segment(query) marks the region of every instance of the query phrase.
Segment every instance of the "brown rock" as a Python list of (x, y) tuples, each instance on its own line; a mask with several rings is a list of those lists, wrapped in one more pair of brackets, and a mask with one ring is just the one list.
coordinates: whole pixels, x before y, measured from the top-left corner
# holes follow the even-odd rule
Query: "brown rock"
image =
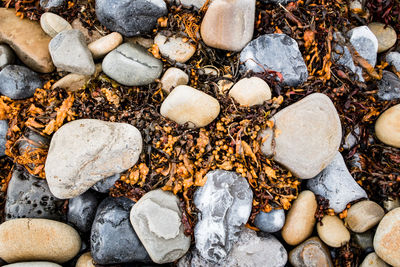
[(289, 256), (289, 260), (291, 264), (295, 267), (309, 267), (313, 266), (322, 267), (332, 267), (334, 266), (332, 262), (329, 250), (325, 244), (323, 244), (321, 240), (317, 237), (312, 237), (307, 240), (298, 246), (290, 252)]
[(52, 72), (54, 69), (48, 46), (51, 39), (42, 29), (39, 23), (30, 20), (26, 18), (21, 20), (20, 18), (15, 15), (15, 9), (0, 8), (0, 43), (6, 43), (13, 49), (22, 62), (32, 69), (38, 72), (47, 73)]
[(375, 125), (375, 129), (376, 135), (380, 141), (388, 145), (395, 147), (400, 148), (400, 104), (397, 104), (384, 112), (378, 119)]
[(79, 258), (75, 266), (76, 267), (95, 267), (93, 258), (92, 257), (90, 252), (85, 252), (87, 253), (82, 254)]
[(390, 25), (386, 25), (383, 23), (373, 22), (368, 25), (368, 27), (373, 33), (376, 37), (378, 41), (378, 53), (384, 52), (391, 48), (393, 46), (394, 46), (397, 40), (397, 35), (395, 31)]
[(370, 229), (379, 223), (385, 214), (383, 208), (373, 201), (366, 200), (357, 203), (350, 207), (348, 211), (347, 216), (345, 219), (345, 222), (350, 229), (354, 232), (358, 233), (362, 233)]
[(317, 231), (320, 238), (323, 242), (332, 247), (340, 247), (346, 243), (350, 240), (350, 232), (346, 228), (343, 223), (337, 216), (325, 215), (320, 223), (317, 224)]
[(94, 59), (97, 59), (102, 58), (110, 52), (117, 47), (123, 42), (123, 38), (121, 34), (116, 32), (107, 35), (89, 44), (88, 47), (93, 56)]

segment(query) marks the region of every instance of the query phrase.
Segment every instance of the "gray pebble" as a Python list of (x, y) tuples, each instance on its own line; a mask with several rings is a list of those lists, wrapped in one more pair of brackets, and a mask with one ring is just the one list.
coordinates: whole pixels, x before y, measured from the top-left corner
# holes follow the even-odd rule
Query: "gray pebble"
[(65, 2), (65, 0), (40, 0), (40, 6), (45, 9), (57, 8), (63, 6)]
[(68, 211), (67, 216), (68, 222), (75, 226), (78, 230), (84, 233), (90, 231), (96, 212), (96, 209), (98, 205), (98, 201), (95, 194), (90, 191), (88, 191), (83, 194), (70, 200), (68, 206)]
[(98, 192), (103, 193), (107, 193), (114, 185), (116, 181), (120, 179), (120, 174), (116, 174), (114, 175), (109, 177), (102, 180), (98, 182), (94, 185), (93, 184), (92, 189)]
[(0, 157), (5, 156), (6, 142), (7, 142), (6, 137), (9, 128), (8, 126), (8, 122), (5, 120), (0, 120)]
[(12, 50), (8, 45), (4, 44), (0, 44), (0, 70), (1, 70), (8, 65), (12, 64), (14, 62), (15, 58), (14, 52)]
[(264, 212), (260, 212), (256, 217), (254, 223), (254, 225), (262, 231), (265, 232), (272, 233), (277, 232), (282, 229), (283, 226), (285, 222), (285, 213), (283, 209), (274, 209), (268, 213)]
[(383, 71), (382, 76), (382, 78), (377, 84), (379, 90), (377, 94), (380, 99), (385, 100), (390, 100), (399, 99), (400, 97), (400, 80), (397, 75), (391, 72), (387, 71)]

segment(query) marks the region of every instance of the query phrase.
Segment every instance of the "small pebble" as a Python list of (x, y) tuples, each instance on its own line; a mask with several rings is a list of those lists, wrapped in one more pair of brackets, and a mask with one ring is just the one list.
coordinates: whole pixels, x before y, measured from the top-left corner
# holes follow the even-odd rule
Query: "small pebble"
[(0, 157), (1, 157), (5, 156), (5, 152), (7, 139), (6, 138), (8, 130), (9, 129), (7, 120), (0, 120)]
[(352, 236), (352, 240), (354, 240), (357, 245), (358, 245), (365, 251), (372, 248), (373, 250), (373, 244), (374, 232), (371, 230), (370, 230), (363, 233), (356, 233)]
[(45, 9), (57, 8), (63, 6), (65, 2), (65, 0), (40, 0), (40, 6)]
[(345, 219), (345, 224), (349, 227), (351, 231), (358, 233), (362, 233), (370, 229), (379, 223), (385, 214), (384, 209), (376, 203), (368, 200), (364, 200), (357, 203), (351, 206), (347, 213), (347, 217)]
[(378, 139), (382, 142), (388, 145), (393, 147), (400, 148), (400, 104), (396, 104), (398, 105), (393, 106), (385, 111), (381, 114), (376, 122), (375, 127), (375, 132)]
[(189, 77), (185, 72), (180, 69), (173, 67), (171, 67), (166, 71), (161, 79), (162, 88), (164, 92), (169, 93), (171, 92), (171, 90), (180, 85), (187, 85), (189, 81)]
[(387, 63), (395, 68), (395, 72), (396, 71), (400, 72), (400, 53), (396, 51), (392, 52), (391, 52), (386, 55), (386, 59)]
[(161, 55), (172, 60), (176, 61), (180, 63), (184, 63), (188, 61), (192, 57), (196, 51), (196, 47), (188, 41), (185, 42), (182, 37), (174, 36), (166, 37), (168, 36), (161, 34), (163, 33), (158, 33), (155, 38), (154, 42), (158, 47), (160, 51)]
[(388, 50), (395, 45), (395, 44), (397, 40), (397, 35), (395, 31), (390, 25), (386, 25), (383, 23), (374, 22), (369, 24), (368, 23), (368, 27), (376, 37), (378, 41), (378, 53), (384, 52)]
[(87, 253), (82, 254), (79, 258), (75, 266), (76, 267), (95, 267), (94, 261), (92, 257), (90, 252), (85, 252)]
[(15, 60), (15, 56), (13, 51), (8, 45), (4, 44), (0, 44), (0, 71), (5, 67), (8, 65), (12, 64)]
[(400, 98), (400, 78), (395, 74), (391, 72), (383, 70), (382, 74), (382, 78), (377, 84), (379, 90), (377, 94), (380, 99), (387, 101), (398, 99)]
[(346, 243), (350, 241), (350, 232), (346, 228), (343, 223), (337, 216), (325, 215), (322, 219), (321, 223), (317, 223), (317, 231), (319, 236), (321, 240), (329, 246), (336, 248), (340, 247)]
[(308, 239), (298, 246), (292, 250), (289, 254), (289, 260), (291, 264), (295, 267), (334, 267), (328, 247), (317, 237), (313, 237)]
[(64, 19), (58, 15), (55, 14), (50, 12), (45, 12), (47, 13), (42, 14), (40, 18), (40, 24), (44, 32), (49, 35), (49, 36), (54, 37), (59, 33), (65, 30), (71, 30), (72, 26)]
[(96, 64), (95, 67), (96, 67), (96, 71), (94, 75), (90, 76), (91, 75), (85, 75), (73, 73), (71, 73), (65, 76), (56, 82), (52, 85), (52, 89), (58, 88), (62, 88), (70, 92), (74, 92), (78, 91), (84, 87), (92, 78), (96, 77), (101, 73), (102, 69), (102, 65), (100, 64)]
[(123, 38), (121, 34), (116, 32), (113, 32), (93, 42), (88, 45), (88, 48), (92, 54), (94, 59), (98, 59), (102, 58), (117, 47), (123, 42)]
[(254, 222), (254, 225), (262, 231), (265, 232), (269, 233), (273, 233), (277, 232), (281, 230), (285, 223), (285, 213), (283, 209), (273, 209), (273, 210), (267, 213), (262, 211), (258, 214), (257, 215)]
[(244, 78), (239, 81), (230, 89), (229, 94), (233, 99), (241, 105), (250, 107), (256, 105), (261, 105), (266, 101), (271, 99), (271, 90), (267, 83), (263, 80), (257, 77), (253, 77), (249, 78)]

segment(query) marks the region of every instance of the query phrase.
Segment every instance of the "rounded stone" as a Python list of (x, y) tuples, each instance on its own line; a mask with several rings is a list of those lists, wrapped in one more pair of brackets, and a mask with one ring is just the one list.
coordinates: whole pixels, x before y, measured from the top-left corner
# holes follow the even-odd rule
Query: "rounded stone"
[(377, 255), (387, 263), (394, 266), (400, 266), (400, 247), (399, 243), (400, 237), (400, 208), (396, 208), (385, 215), (379, 224), (376, 231), (374, 238), (374, 248)]
[(6, 138), (9, 127), (8, 126), (8, 122), (5, 120), (0, 120), (0, 157), (1, 157), (5, 156), (5, 152), (7, 139)]
[(368, 27), (373, 33), (376, 37), (378, 41), (378, 53), (384, 52), (394, 46), (397, 40), (397, 35), (395, 31), (390, 25), (386, 25), (383, 23), (373, 22), (368, 25)]
[(375, 127), (375, 131), (376, 135), (380, 141), (388, 145), (398, 148), (400, 148), (400, 103), (383, 112), (380, 116), (376, 122)]
[(62, 31), (67, 30), (71, 30), (72, 26), (64, 19), (60, 16), (50, 12), (45, 12), (47, 13), (42, 14), (40, 18), (40, 24), (42, 28), (45, 33), (52, 37), (54, 37), (59, 33)]
[(378, 257), (376, 253), (373, 252), (373, 253), (368, 254), (363, 261), (359, 267), (389, 267), (383, 260)]
[(93, 184), (92, 189), (96, 191), (101, 193), (105, 193), (109, 192), (109, 191), (120, 178), (121, 175), (120, 174), (116, 174), (114, 175), (109, 177), (101, 180), (94, 185)]
[(262, 211), (258, 214), (257, 215), (254, 222), (254, 225), (262, 231), (265, 232), (272, 233), (277, 232), (282, 229), (282, 228), (285, 223), (285, 213), (283, 209), (275, 209), (267, 213)]
[(313, 230), (316, 220), (314, 216), (317, 209), (317, 202), (315, 196), (311, 191), (305, 190), (300, 193), (298, 197), (294, 202), (287, 215), (286, 221), (282, 229), (282, 236), (286, 243), (290, 245), (295, 245), (299, 244), (303, 241), (310, 236)]
[(92, 54), (94, 59), (98, 59), (102, 58), (117, 47), (123, 42), (123, 37), (120, 33), (116, 32), (113, 32), (93, 42), (88, 45), (88, 48)]
[(12, 64), (14, 62), (15, 58), (14, 52), (12, 50), (8, 45), (4, 44), (0, 44), (0, 70), (1, 70), (8, 65)]
[(261, 105), (266, 101), (271, 99), (271, 92), (270, 88), (267, 83), (263, 80), (257, 77), (252, 77), (250, 78), (244, 78), (239, 81), (230, 89), (229, 94), (233, 99), (241, 105), (250, 107), (256, 105)]
[(63, 267), (60, 265), (55, 263), (49, 262), (40, 261), (37, 261), (33, 262), (24, 262), (9, 264), (2, 266), (5, 267)]
[(40, 0), (40, 6), (45, 9), (57, 8), (63, 6), (65, 2), (65, 0)]
[(351, 231), (358, 233), (362, 233), (370, 229), (379, 223), (385, 214), (383, 208), (373, 201), (365, 200), (366, 201), (361, 201), (351, 206), (347, 213), (347, 217), (345, 219), (345, 224), (349, 227)]
[(92, 257), (90, 252), (85, 252), (87, 253), (82, 254), (79, 258), (75, 266), (76, 267), (95, 267), (94, 261)]
[(154, 42), (158, 47), (161, 54), (166, 57), (172, 60), (176, 61), (180, 63), (184, 63), (192, 57), (196, 51), (196, 47), (188, 41), (185, 42), (182, 37), (174, 36), (168, 37), (162, 33), (158, 33), (155, 38)]
[(81, 247), (81, 240), (78, 233), (71, 226), (55, 221), (44, 219), (16, 219), (5, 222), (0, 225), (0, 258), (10, 263), (25, 261), (31, 261), (40, 260), (61, 263), (68, 261), (77, 255)]
[(321, 240), (329, 246), (337, 248), (341, 246), (350, 241), (350, 232), (346, 228), (343, 223), (337, 216), (325, 215), (320, 223), (317, 224), (317, 231), (319, 236)]
[(95, 215), (98, 204), (98, 201), (95, 194), (91, 191), (88, 191), (83, 194), (74, 198), (69, 200), (68, 207), (67, 218), (69, 223), (73, 225), (80, 231), (84, 233), (89, 232), (91, 228)]
[(298, 246), (292, 250), (289, 254), (289, 260), (291, 264), (295, 267), (306, 267), (310, 266), (321, 267), (332, 267), (334, 266), (331, 259), (330, 252), (326, 245), (317, 237), (313, 237), (308, 239)]
[(180, 69), (173, 67), (171, 67), (166, 71), (161, 79), (162, 88), (164, 92), (169, 93), (170, 93), (171, 90), (179, 85), (186, 85), (189, 81), (189, 77), (185, 72)]

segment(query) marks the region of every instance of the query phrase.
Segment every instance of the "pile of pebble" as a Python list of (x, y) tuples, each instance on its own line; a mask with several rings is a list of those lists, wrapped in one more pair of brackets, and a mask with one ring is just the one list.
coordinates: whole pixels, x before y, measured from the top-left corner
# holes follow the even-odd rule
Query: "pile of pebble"
[[(6, 221), (0, 225), (0, 258), (11, 266), (54, 266), (73, 261), (77, 267), (126, 263), (161, 264), (176, 262), (178, 266), (285, 266), (288, 261), (294, 266), (333, 266), (329, 247), (339, 248), (353, 237), (368, 254), (361, 266), (400, 266), (400, 205), (398, 199), (388, 200), (383, 207), (371, 201), (349, 172), (339, 149), (342, 138), (342, 128), (338, 114), (330, 98), (320, 93), (314, 93), (283, 109), (272, 117), (276, 127), (261, 132), (261, 151), (305, 181), (308, 190), (302, 191), (286, 215), (282, 209), (259, 213), (254, 221), (260, 232), (245, 227), (252, 209), (253, 194), (247, 181), (235, 172), (216, 170), (207, 173), (207, 182), (195, 192), (194, 203), (200, 214), (194, 230), (194, 240), (185, 234), (182, 218), (183, 214), (177, 196), (159, 189), (147, 193), (136, 203), (130, 199), (105, 197), (109, 190), (119, 178), (119, 174), (135, 165), (142, 150), (142, 136), (138, 129), (129, 124), (83, 119), (67, 123), (56, 132), (50, 141), (34, 133), (32, 138), (51, 144), (45, 166), (46, 180), (37, 179), (21, 168), (15, 168), (8, 189), (5, 209)], [(161, 106), (160, 113), (170, 120), (196, 128), (209, 125), (220, 114), (220, 105), (216, 98), (187, 85), (190, 77), (183, 70), (173, 67), (163, 72), (163, 63), (146, 50), (156, 43), (162, 56), (181, 63), (188, 61), (196, 51), (196, 47), (176, 34), (170, 35), (159, 32), (153, 41), (136, 36), (151, 32), (159, 18), (168, 14), (167, 4), (181, 4), (186, 8), (201, 8), (206, 0), (96, 0), (97, 19), (113, 33), (100, 38), (88, 35), (81, 25), (72, 25), (50, 10), (64, 4), (64, 0), (40, 0), (41, 7), (49, 11), (42, 15), (39, 23), (16, 17), (13, 9), (0, 8), (0, 93), (12, 99), (31, 98), (36, 90), (44, 85), (38, 73), (49, 73), (55, 70), (69, 73), (52, 86), (76, 92), (92, 77), (102, 72), (122, 85), (131, 86), (147, 85), (159, 78), (167, 96)], [(307, 80), (308, 72), (296, 41), (285, 34), (265, 34), (253, 40), (256, 0), (212, 0), (201, 23), (201, 37), (205, 44), (213, 48), (240, 52), (241, 71), (261, 72), (265, 69), (281, 72), (285, 85), (298, 86)], [(392, 28), (379, 23), (357, 27), (344, 34), (359, 54), (375, 67), (378, 53), (384, 53), (396, 43), (397, 35)], [(249, 107), (262, 104), (272, 97), (268, 84), (259, 77), (243, 78), (230, 88), (229, 96), (241, 105)], [(400, 105), (394, 105), (381, 114), (375, 125), (377, 139), (389, 146), (400, 148)], [(400, 81), (395, 73), (384, 71), (377, 96), (382, 100), (400, 99)], [(335, 60), (353, 71), (359, 81), (364, 81), (361, 68), (354, 63), (348, 47), (338, 45), (332, 50)], [(329, 200), (329, 207), (339, 214), (352, 202), (344, 221), (335, 215), (326, 215), (316, 224), (317, 194)], [(4, 156), (8, 121), (0, 121), (0, 155)], [(387, 53), (387, 62), (400, 71), (400, 52)], [(66, 214), (61, 212), (65, 199), (69, 200)], [(90, 236), (90, 244), (82, 243), (82, 236)], [(335, 33), (335, 40), (346, 40), (341, 33)], [(285, 4), (290, 1), (262, 1)], [(20, 144), (20, 150), (32, 144)], [(348, 148), (355, 145), (348, 141)]]

